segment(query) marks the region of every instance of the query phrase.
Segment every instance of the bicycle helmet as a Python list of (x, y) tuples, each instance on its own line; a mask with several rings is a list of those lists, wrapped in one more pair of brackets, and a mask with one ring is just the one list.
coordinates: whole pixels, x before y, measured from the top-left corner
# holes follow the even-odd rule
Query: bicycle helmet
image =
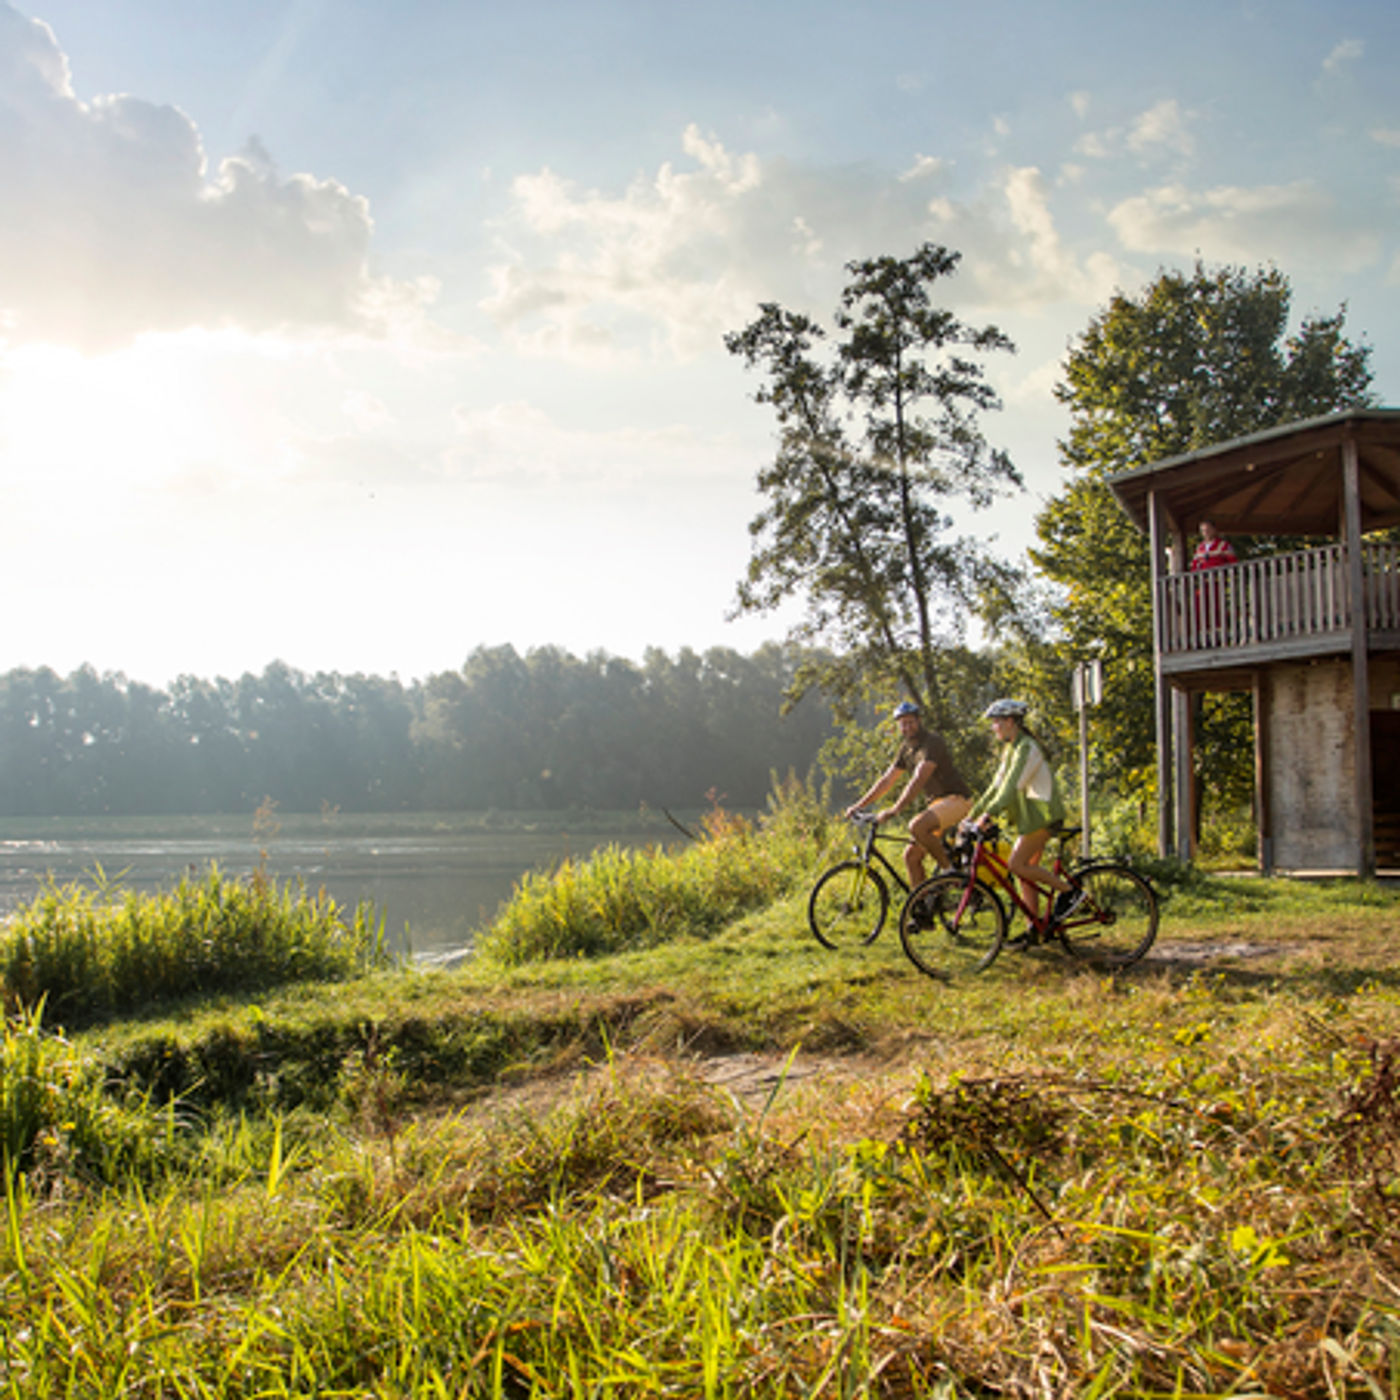
[(922, 712), (917, 704), (906, 700), (899, 703), (892, 712), (891, 718), (897, 720), (907, 715), (918, 715)]
[(1022, 701), (1010, 698), (1001, 698), (994, 701), (984, 712), (984, 718), (990, 719), (1009, 718), (1022, 719), (1029, 710), (1028, 704)]

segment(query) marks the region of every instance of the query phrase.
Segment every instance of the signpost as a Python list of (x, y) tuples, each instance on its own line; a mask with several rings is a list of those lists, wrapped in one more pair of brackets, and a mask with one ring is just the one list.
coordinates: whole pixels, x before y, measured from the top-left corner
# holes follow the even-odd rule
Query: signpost
[(1082, 855), (1086, 858), (1091, 855), (1091, 840), (1088, 747), (1088, 710), (1091, 705), (1097, 706), (1102, 701), (1102, 662), (1096, 659), (1089, 662), (1077, 662), (1073, 671), (1071, 688), (1073, 705), (1079, 716), (1080, 784), (1081, 819), (1083, 836)]

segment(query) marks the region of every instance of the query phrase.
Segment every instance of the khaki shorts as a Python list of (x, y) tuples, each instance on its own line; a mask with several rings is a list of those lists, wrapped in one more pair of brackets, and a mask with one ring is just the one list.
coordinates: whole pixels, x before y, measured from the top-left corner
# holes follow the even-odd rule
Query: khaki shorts
[(918, 821), (932, 813), (937, 825), (937, 831), (942, 832), (955, 828), (972, 806), (970, 798), (955, 794), (949, 794), (932, 800), (925, 809), (914, 821)]

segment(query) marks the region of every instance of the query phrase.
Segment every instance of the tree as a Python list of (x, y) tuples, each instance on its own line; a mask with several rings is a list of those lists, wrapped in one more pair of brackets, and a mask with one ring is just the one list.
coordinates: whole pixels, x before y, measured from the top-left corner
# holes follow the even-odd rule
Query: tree
[[(1370, 402), (1369, 347), (1353, 345), (1345, 336), (1345, 312), (1304, 320), (1296, 333), (1288, 334), (1291, 293), (1287, 279), (1278, 270), (1207, 269), (1198, 261), (1191, 273), (1164, 272), (1136, 298), (1117, 294), (1070, 350), (1056, 394), (1072, 417), (1069, 436), (1059, 444), (1062, 462), (1075, 478), (1040, 514), (1032, 559), (1060, 591), (1050, 610), (1058, 629), (1058, 654), (1069, 662), (1099, 656), (1110, 679), (1094, 728), (1125, 788), (1154, 783), (1152, 609), (1147, 539), (1128, 521), (1105, 482), (1108, 476), (1276, 425)], [(1252, 748), (1239, 740), (1248, 713), (1228, 704), (1214, 706), (1198, 737), (1198, 759), (1217, 791), (1249, 794)], [(1066, 673), (1062, 662), (1055, 699), (1065, 695)]]
[(874, 681), (901, 688), (941, 726), (948, 720), (938, 666), (940, 652), (962, 639), (966, 612), (985, 589), (1004, 581), (1008, 570), (979, 547), (951, 536), (947, 508), (958, 502), (982, 508), (1021, 480), (1005, 453), (990, 449), (979, 427), (979, 414), (1001, 407), (974, 354), (1015, 349), (996, 327), (972, 328), (932, 303), (931, 287), (954, 272), (961, 255), (929, 242), (903, 261), (889, 256), (853, 262), (833, 320), (840, 337), (825, 355), (826, 332), (809, 317), (766, 302), (751, 325), (726, 337), (726, 348), (766, 376), (755, 400), (773, 407), (780, 432), (775, 460), (757, 478), (765, 504), (749, 527), (754, 543), (735, 611), (768, 612), (795, 598), (805, 603), (805, 617), (790, 632), (793, 643), (830, 648), (795, 678), (793, 697), (817, 683), (846, 715)]

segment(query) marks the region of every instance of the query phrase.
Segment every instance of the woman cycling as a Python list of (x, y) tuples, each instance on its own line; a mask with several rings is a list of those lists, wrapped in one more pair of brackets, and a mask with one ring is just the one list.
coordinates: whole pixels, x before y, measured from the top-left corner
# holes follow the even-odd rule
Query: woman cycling
[(1042, 749), (1023, 721), (1029, 707), (1022, 700), (997, 699), (984, 713), (998, 742), (1006, 746), (992, 784), (975, 801), (962, 825), (986, 825), (992, 816), (1005, 815), (1017, 834), (1008, 861), (1009, 872), (1020, 880), (1022, 898), (1033, 911), (1039, 909), (1039, 888), (1056, 892), (1053, 919), (1065, 919), (1083, 895), (1068, 882), (1039, 863), (1048, 838), (1063, 826), (1064, 807), (1052, 769)]

